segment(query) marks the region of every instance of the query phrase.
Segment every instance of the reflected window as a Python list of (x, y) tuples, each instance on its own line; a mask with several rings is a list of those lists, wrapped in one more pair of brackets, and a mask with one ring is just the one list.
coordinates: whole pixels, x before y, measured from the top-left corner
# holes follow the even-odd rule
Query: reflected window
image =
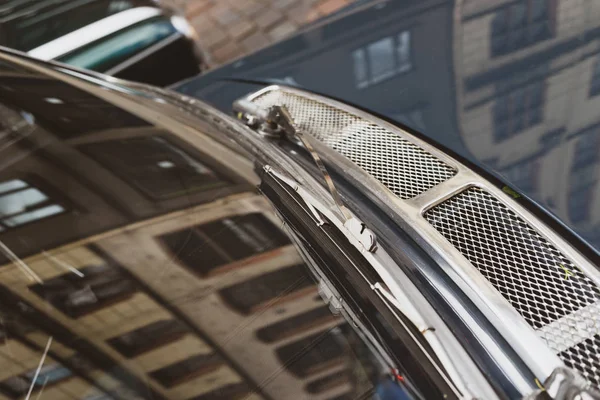
[(277, 349), (276, 353), (282, 364), (286, 366), (290, 372), (297, 376), (302, 378), (325, 371), (344, 363), (347, 356), (343, 344), (346, 338), (338, 337), (332, 329), (331, 331), (310, 336)]
[(108, 340), (108, 343), (125, 356), (131, 358), (165, 345), (181, 338), (188, 330), (181, 322), (174, 320), (161, 320), (135, 330), (126, 333), (122, 335)]
[(32, 385), (34, 390), (37, 390), (59, 382), (72, 376), (72, 372), (68, 369), (59, 364), (49, 364), (43, 366), (38, 372), (37, 368), (20, 375), (11, 377), (0, 382), (0, 392), (12, 398), (20, 398), (25, 395), (26, 395)]
[(36, 1), (37, 5), (32, 6), (31, 2), (16, 1), (12, 9), (12, 15), (7, 16), (3, 22), (5, 31), (5, 37), (8, 42), (2, 44), (23, 51), (27, 51), (106, 17), (134, 6), (133, 1), (127, 0), (96, 0), (83, 2), (50, 2)]
[(187, 358), (187, 359), (151, 372), (150, 375), (165, 387), (172, 387), (188, 381), (197, 377), (211, 372), (217, 369), (224, 364), (223, 360), (216, 354), (202, 354)]
[(523, 86), (497, 97), (493, 110), (494, 126), (494, 135), (497, 142), (502, 141), (514, 136), (520, 132), (542, 122), (543, 118), (543, 108), (545, 100), (545, 81), (538, 81)]
[(233, 263), (280, 247), (290, 243), (286, 235), (264, 215), (259, 213), (253, 213), (239, 216), (232, 216), (195, 227), (161, 236), (160, 240), (182, 264), (197, 274), (204, 277), (219, 272), (226, 272), (220, 268)]
[(58, 60), (70, 65), (101, 72), (107, 71), (112, 68), (126, 61), (142, 51), (178, 32), (168, 19), (158, 18), (142, 22), (93, 43), (59, 58)]
[(316, 394), (327, 391), (345, 384), (350, 385), (352, 384), (351, 378), (348, 371), (336, 371), (336, 372), (321, 378), (312, 381), (306, 385), (306, 389), (309, 393)]
[(290, 337), (319, 326), (320, 326), (339, 319), (330, 311), (328, 306), (323, 306), (292, 317), (257, 330), (257, 337), (264, 342), (270, 343)]
[(297, 297), (302, 294), (314, 290), (314, 284), (307, 274), (304, 265), (297, 265), (280, 269), (270, 273), (264, 274), (221, 290), (220, 293), (229, 306), (243, 314), (249, 314), (263, 308), (270, 307), (280, 303)]
[(65, 208), (51, 199), (48, 195), (44, 193), (39, 189), (32, 186), (27, 182), (19, 179), (0, 182), (0, 232), (4, 230), (16, 227), (65, 212)]
[(491, 38), (491, 46), (492, 56), (497, 56), (507, 54), (547, 39), (553, 36), (554, 28), (554, 16), (555, 0), (521, 0), (510, 4), (497, 11), (492, 21)]
[(364, 88), (382, 81), (393, 76), (410, 70), (412, 66), (411, 57), (411, 40), (410, 31), (403, 31), (397, 35), (386, 37), (353, 51), (352, 56), (354, 68), (355, 83), (358, 88)]
[(593, 204), (594, 195), (598, 178), (597, 174), (600, 148), (600, 129), (596, 128), (582, 134), (578, 136), (575, 145), (573, 161), (569, 178), (570, 187), (569, 185), (568, 207), (569, 217), (573, 223), (583, 222), (588, 218)]
[(518, 163), (507, 168), (503, 168), (501, 172), (507, 179), (510, 183), (512, 185), (524, 191), (528, 191), (535, 190), (536, 186), (538, 171), (538, 162), (536, 158), (525, 162)]
[(153, 199), (166, 199), (222, 187), (230, 183), (218, 175), (207, 166), (165, 139), (158, 136), (147, 136), (94, 143), (80, 146), (81, 150), (115, 173)]
[(594, 61), (590, 86), (590, 96), (595, 96), (599, 94), (600, 94), (600, 56), (597, 56), (595, 61)]
[(249, 397), (252, 391), (247, 384), (242, 382), (242, 383), (231, 384), (220, 387), (215, 390), (190, 399), (191, 400), (222, 400), (239, 399), (243, 399)]
[(103, 264), (84, 267), (78, 271), (84, 276), (81, 276), (70, 272), (48, 280), (40, 284), (33, 285), (29, 288), (39, 296), (72, 318), (77, 318), (127, 299), (136, 292), (135, 284), (119, 267), (107, 264)]

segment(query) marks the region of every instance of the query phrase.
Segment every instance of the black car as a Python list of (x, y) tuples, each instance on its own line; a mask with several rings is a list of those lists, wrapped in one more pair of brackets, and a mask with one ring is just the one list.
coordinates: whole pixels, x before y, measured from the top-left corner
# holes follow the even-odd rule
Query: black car
[[(411, 45), (421, 30), (440, 41), (444, 29), (426, 24), (455, 21), (460, 11), (486, 14), (464, 4), (404, 1), (357, 8), (284, 43), (177, 86), (178, 90), (211, 100), (221, 111), (204, 101), (170, 91), (32, 59), (7, 50), (0, 53), (0, 254), (0, 304), (2, 332), (0, 394), (6, 398), (109, 399), (599, 399), (598, 264), (594, 239), (537, 201), (533, 194), (491, 168), (493, 161), (474, 162), (477, 146), (450, 147), (472, 120), (451, 121), (487, 99), (467, 101), (442, 84), (452, 74), (438, 76), (444, 68), (427, 64), (430, 48)], [(364, 44), (349, 44), (352, 74), (345, 74), (342, 62), (331, 65), (339, 80), (360, 77), (361, 60), (399, 60), (409, 49), (410, 69), (397, 63), (385, 79), (345, 88), (318, 90), (294, 72), (312, 65), (317, 56), (344, 61), (339, 54), (331, 54), (330, 39), (338, 49), (345, 34)], [(387, 104), (380, 96), (394, 96), (408, 109), (411, 101), (424, 101), (421, 117), (395, 119), (369, 103)], [(386, 14), (377, 26), (397, 33), (356, 34), (363, 21)], [(558, 137), (547, 151), (551, 162), (566, 143)], [(382, 64), (367, 61), (367, 72), (384, 71)], [(597, 164), (587, 151), (587, 171)], [(363, 104), (348, 98), (363, 94)]]
[(82, 1), (60, 0), (9, 0), (0, 2), (0, 45), (16, 49), (43, 60), (56, 60), (75, 66), (122, 78), (164, 86), (195, 75), (202, 71), (207, 63), (198, 44), (196, 33), (186, 20), (172, 9), (151, 0), (92, 0)]

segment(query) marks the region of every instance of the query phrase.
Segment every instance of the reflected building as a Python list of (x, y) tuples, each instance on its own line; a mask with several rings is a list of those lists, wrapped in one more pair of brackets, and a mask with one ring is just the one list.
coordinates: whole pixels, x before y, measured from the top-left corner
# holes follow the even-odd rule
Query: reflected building
[[(314, 281), (267, 201), (255, 190), (256, 178), (241, 171), (251, 167), (237, 154), (206, 136), (172, 133), (150, 125), (94, 97), (51, 80), (19, 71), (7, 71), (0, 79), (1, 114), (5, 128), (0, 137), (0, 242), (5, 251), (0, 272), (0, 307), (3, 344), (0, 348), (0, 399), (20, 399), (30, 391), (47, 399), (230, 399), (291, 398), (339, 399), (369, 390), (370, 371), (359, 368), (361, 342), (342, 318), (333, 315), (321, 298)], [(117, 127), (114, 121), (126, 121), (125, 126)], [(43, 369), (36, 371), (44, 355)]]
[(588, 238), (598, 237), (600, 230), (600, 188), (597, 184), (599, 171), (598, 156), (600, 149), (600, 39), (597, 33), (600, 26), (600, 3), (571, 0), (521, 0), (517, 1), (466, 1), (461, 3), (459, 17), (454, 26), (458, 121), (465, 146), (477, 159), (485, 161), (514, 183), (516, 189), (529, 193), (532, 198), (587, 234)]

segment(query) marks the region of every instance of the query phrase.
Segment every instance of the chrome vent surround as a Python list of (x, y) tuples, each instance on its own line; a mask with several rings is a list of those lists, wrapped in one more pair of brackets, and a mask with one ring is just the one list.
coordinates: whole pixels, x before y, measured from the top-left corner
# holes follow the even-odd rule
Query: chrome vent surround
[(546, 343), (568, 366), (577, 369), (591, 382), (597, 385), (600, 381), (600, 294), (600, 288), (560, 251), (521, 218), (494, 197), (480, 188), (472, 187), (456, 195), (425, 212), (424, 216), (452, 245), (462, 253), (523, 317)]
[[(505, 193), (460, 163), (408, 133), (366, 113), (330, 99), (295, 89), (279, 86), (270, 86), (245, 98), (265, 109), (274, 105), (286, 105), (301, 130), (336, 151), (327, 154), (329, 161), (339, 169), (352, 168), (352, 164), (361, 167), (347, 176), (369, 197), (388, 208), (397, 215), (399, 225), (432, 256), (448, 268), (448, 275), (463, 293), (450, 292), (443, 278), (423, 270), (432, 283), (439, 286), (446, 301), (454, 307), (465, 323), (486, 345), (498, 360), (510, 358), (499, 343), (485, 334), (467, 309), (461, 308), (458, 298), (463, 295), (469, 297), (520, 357), (519, 363), (524, 362), (542, 382), (556, 369), (565, 365), (576, 370), (593, 385), (600, 386), (600, 270), (567, 242)], [(499, 362), (509, 375), (515, 371)]]
[(335, 107), (286, 91), (270, 91), (253, 99), (253, 102), (265, 108), (275, 105), (285, 105), (293, 117), (296, 124), (306, 133), (348, 158), (384, 185), (397, 196), (403, 199), (409, 199), (419, 195), (454, 176), (457, 171), (426, 151), (395, 133)]

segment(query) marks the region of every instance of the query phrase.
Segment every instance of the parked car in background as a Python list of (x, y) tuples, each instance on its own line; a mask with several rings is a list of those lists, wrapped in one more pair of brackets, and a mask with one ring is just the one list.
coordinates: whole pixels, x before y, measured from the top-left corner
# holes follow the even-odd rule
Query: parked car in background
[(44, 60), (56, 60), (75, 66), (122, 78), (163, 86), (197, 74), (204, 68), (204, 61), (196, 40), (196, 34), (185, 18), (170, 8), (159, 6), (157, 2), (140, 0), (92, 0), (86, 1), (19, 0), (6, 2), (0, 6), (0, 45), (23, 51), (34, 57)]

